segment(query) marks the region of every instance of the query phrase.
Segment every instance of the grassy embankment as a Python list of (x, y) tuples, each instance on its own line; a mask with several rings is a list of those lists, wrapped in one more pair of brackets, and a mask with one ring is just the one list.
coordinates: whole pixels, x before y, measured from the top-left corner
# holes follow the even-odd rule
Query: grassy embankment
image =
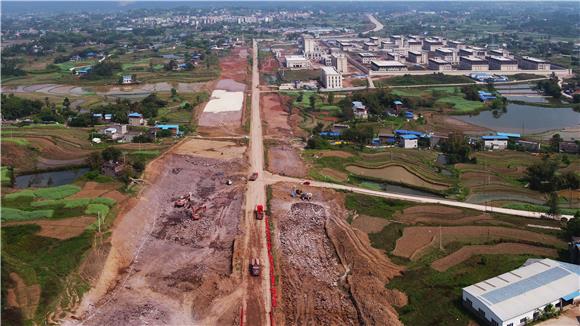
[[(66, 306), (71, 294), (75, 293), (80, 297), (90, 286), (74, 272), (82, 260), (85, 253), (92, 246), (93, 236), (96, 230), (96, 222), (87, 226), (80, 235), (58, 238), (38, 235), (42, 228), (34, 221), (57, 220), (87, 216), (100, 216), (103, 220), (111, 218), (110, 210), (116, 203), (114, 199), (100, 197), (94, 198), (80, 198), (70, 199), (69, 197), (80, 191), (80, 187), (73, 185), (64, 185), (59, 187), (23, 190), (5, 195), (2, 199), (2, 266), (2, 300), (5, 304), (8, 289), (15, 286), (13, 276), (21, 278), (26, 287), (40, 286), (38, 303), (36, 307), (34, 294), (28, 298), (30, 306), (24, 315), (13, 309), (3, 316), (3, 323), (41, 323), (45, 321), (47, 314), (62, 305)], [(71, 231), (67, 224), (50, 230), (52, 234), (57, 233), (63, 235)], [(5, 225), (11, 222), (27, 222), (27, 224)], [(67, 295), (63, 295), (67, 287)]]

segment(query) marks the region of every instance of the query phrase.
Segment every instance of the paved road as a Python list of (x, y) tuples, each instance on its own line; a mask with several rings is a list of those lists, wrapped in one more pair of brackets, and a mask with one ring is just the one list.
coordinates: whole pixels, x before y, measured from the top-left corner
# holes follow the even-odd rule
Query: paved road
[[(468, 203), (439, 198), (427, 197), (372, 190), (357, 187), (331, 183), (309, 180), (311, 186), (325, 188), (329, 188), (350, 191), (357, 193), (374, 196), (392, 199), (396, 199), (420, 203), (433, 204), (437, 204), (454, 207), (466, 208), (486, 212), (491, 212), (531, 218), (541, 218), (542, 213), (503, 208), (477, 204)], [(266, 183), (271, 184), (281, 182), (301, 183), (305, 181), (305, 179), (301, 179), (288, 177), (266, 173)], [(561, 217), (572, 218), (572, 215), (563, 215)]]
[(384, 27), (384, 25), (379, 22), (373, 15), (369, 14), (367, 14), (368, 19), (375, 25), (375, 28), (372, 29), (363, 33), (363, 34), (367, 34), (371, 32), (374, 32), (382, 30)]
[[(266, 325), (270, 325), (269, 313), (271, 309), (270, 288), (269, 279), (270, 269), (267, 251), (267, 246), (265, 236), (265, 222), (257, 220), (253, 217), (253, 211), (257, 204), (266, 204), (266, 194), (264, 178), (264, 153), (262, 127), (260, 115), (260, 92), (259, 88), (258, 53), (258, 48), (257, 41), (253, 40), (253, 49), (252, 86), (250, 141), (249, 145), (250, 149), (249, 160), (252, 172), (257, 172), (259, 175), (257, 181), (249, 182), (246, 194), (246, 219), (248, 219), (250, 226), (245, 232), (252, 232), (251, 238), (253, 239), (250, 244), (250, 254), (259, 256), (262, 263), (261, 280), (261, 288), (263, 296), (261, 300), (246, 296), (244, 306), (251, 306), (251, 302), (246, 301), (262, 301), (264, 306), (260, 308), (260, 313), (265, 313), (260, 320)], [(246, 294), (251, 293), (256, 289), (246, 288)], [(250, 317), (251, 310), (247, 310), (246, 317)], [(253, 282), (247, 282), (246, 286), (251, 287)], [(251, 325), (253, 321), (248, 319), (246, 323)], [(246, 257), (249, 259), (254, 257)]]

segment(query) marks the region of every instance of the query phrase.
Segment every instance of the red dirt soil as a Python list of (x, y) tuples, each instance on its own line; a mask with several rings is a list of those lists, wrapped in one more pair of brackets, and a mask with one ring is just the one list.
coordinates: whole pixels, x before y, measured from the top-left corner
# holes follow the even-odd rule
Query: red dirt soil
[(406, 224), (418, 224), (422, 223), (426, 224), (449, 225), (463, 225), (484, 222), (494, 224), (501, 222), (486, 214), (471, 215), (464, 213), (461, 209), (449, 207), (433, 205), (418, 205), (406, 209), (401, 212), (397, 212), (394, 216), (395, 219)]
[(297, 151), (297, 149), (287, 145), (281, 145), (277, 146), (273, 146), (268, 149), (268, 170), (273, 173), (293, 177), (305, 177), (307, 173), (307, 168)]
[(481, 245), (465, 246), (454, 252), (449, 255), (435, 261), (431, 265), (431, 267), (440, 272), (445, 271), (450, 268), (467, 260), (475, 255), (502, 254), (531, 254), (546, 257), (557, 257), (557, 249), (541, 247), (517, 243), (501, 243), (496, 245)]
[(288, 122), (289, 115), (286, 107), (282, 104), (288, 100), (288, 98), (275, 93), (263, 94), (262, 93), (260, 101), (262, 113), (262, 121), (266, 122), (265, 125), (265, 135), (283, 138), (292, 136), (292, 131)]
[(436, 245), (439, 241), (439, 234), (440, 230), (443, 237), (442, 242), (444, 245), (451, 242), (458, 241), (477, 243), (499, 240), (520, 240), (562, 247), (564, 243), (555, 237), (551, 236), (518, 229), (494, 226), (470, 226), (442, 227), (419, 226), (415, 227), (408, 227), (404, 229), (402, 237), (397, 240), (393, 254), (402, 257), (415, 260), (425, 253), (427, 248)]

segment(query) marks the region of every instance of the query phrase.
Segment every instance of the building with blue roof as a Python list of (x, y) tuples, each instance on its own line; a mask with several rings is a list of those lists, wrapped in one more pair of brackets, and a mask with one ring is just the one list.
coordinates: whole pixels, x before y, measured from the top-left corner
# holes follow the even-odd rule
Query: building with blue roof
[(144, 124), (144, 119), (142, 114), (136, 112), (132, 112), (128, 114), (129, 124), (133, 126), (140, 126)]
[(155, 128), (159, 130), (167, 130), (171, 131), (172, 135), (177, 136), (181, 135), (181, 132), (179, 128), (179, 125), (173, 124), (158, 124), (154, 126), (156, 127)]
[(507, 326), (524, 325), (538, 319), (546, 306), (551, 305), (557, 309), (573, 304), (580, 299), (580, 266), (549, 259), (542, 259), (523, 266), (517, 269), (467, 287), (463, 288), (462, 300), (463, 305), (488, 325)]
[(406, 111), (405, 114), (405, 118), (408, 119), (414, 119), (414, 113), (411, 111)]
[(400, 136), (401, 135), (414, 135), (419, 137), (423, 135), (424, 134), (423, 132), (408, 130), (398, 129), (394, 131), (395, 134)]
[(510, 139), (517, 139), (521, 138), (521, 135), (518, 133), (511, 133), (497, 132), (496, 134), (499, 136), (505, 136), (509, 138)]
[(327, 131), (325, 132), (321, 132), (318, 134), (322, 137), (327, 138), (336, 138), (340, 137), (340, 132), (331, 131)]
[(412, 134), (404, 134), (399, 136), (400, 140), (400, 146), (407, 149), (416, 148), (418, 148), (418, 142), (419, 136)]
[(483, 140), (484, 144), (484, 149), (489, 150), (503, 150), (507, 148), (508, 144), (509, 137), (501, 135), (489, 135), (485, 136), (482, 136), (481, 139)]

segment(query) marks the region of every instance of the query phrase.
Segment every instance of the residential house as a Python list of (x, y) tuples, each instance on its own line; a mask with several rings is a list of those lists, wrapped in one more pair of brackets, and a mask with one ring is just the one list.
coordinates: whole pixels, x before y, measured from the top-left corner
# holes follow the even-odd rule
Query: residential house
[(418, 136), (410, 134), (407, 134), (399, 136), (400, 140), (400, 146), (406, 149), (417, 148), (418, 148)]
[(135, 112), (133, 112), (128, 114), (129, 124), (132, 126), (142, 126), (144, 123), (144, 119), (142, 114)]
[(105, 162), (104, 162), (101, 167), (101, 174), (111, 177), (116, 177), (120, 175), (124, 170), (124, 165), (120, 162), (110, 160)]
[(105, 135), (109, 138), (113, 140), (118, 140), (123, 138), (127, 132), (127, 125), (123, 124), (118, 124), (114, 125), (110, 125), (103, 129), (102, 132)]
[(364, 120), (368, 119), (368, 110), (364, 104), (362, 102), (358, 101), (353, 101), (352, 104), (352, 108), (355, 119)]
[(157, 131), (162, 130), (169, 130), (173, 136), (180, 136), (181, 134), (180, 130), (179, 129), (179, 125), (175, 125), (171, 124), (172, 125), (166, 124), (162, 124), (160, 125), (156, 125), (155, 128)]
[(577, 142), (573, 141), (563, 141), (559, 143), (559, 152), (565, 153), (576, 154), (580, 154), (580, 146)]
[(380, 144), (386, 145), (389, 144), (394, 144), (396, 141), (396, 136), (392, 134), (380, 133), (379, 132), (378, 137)]

